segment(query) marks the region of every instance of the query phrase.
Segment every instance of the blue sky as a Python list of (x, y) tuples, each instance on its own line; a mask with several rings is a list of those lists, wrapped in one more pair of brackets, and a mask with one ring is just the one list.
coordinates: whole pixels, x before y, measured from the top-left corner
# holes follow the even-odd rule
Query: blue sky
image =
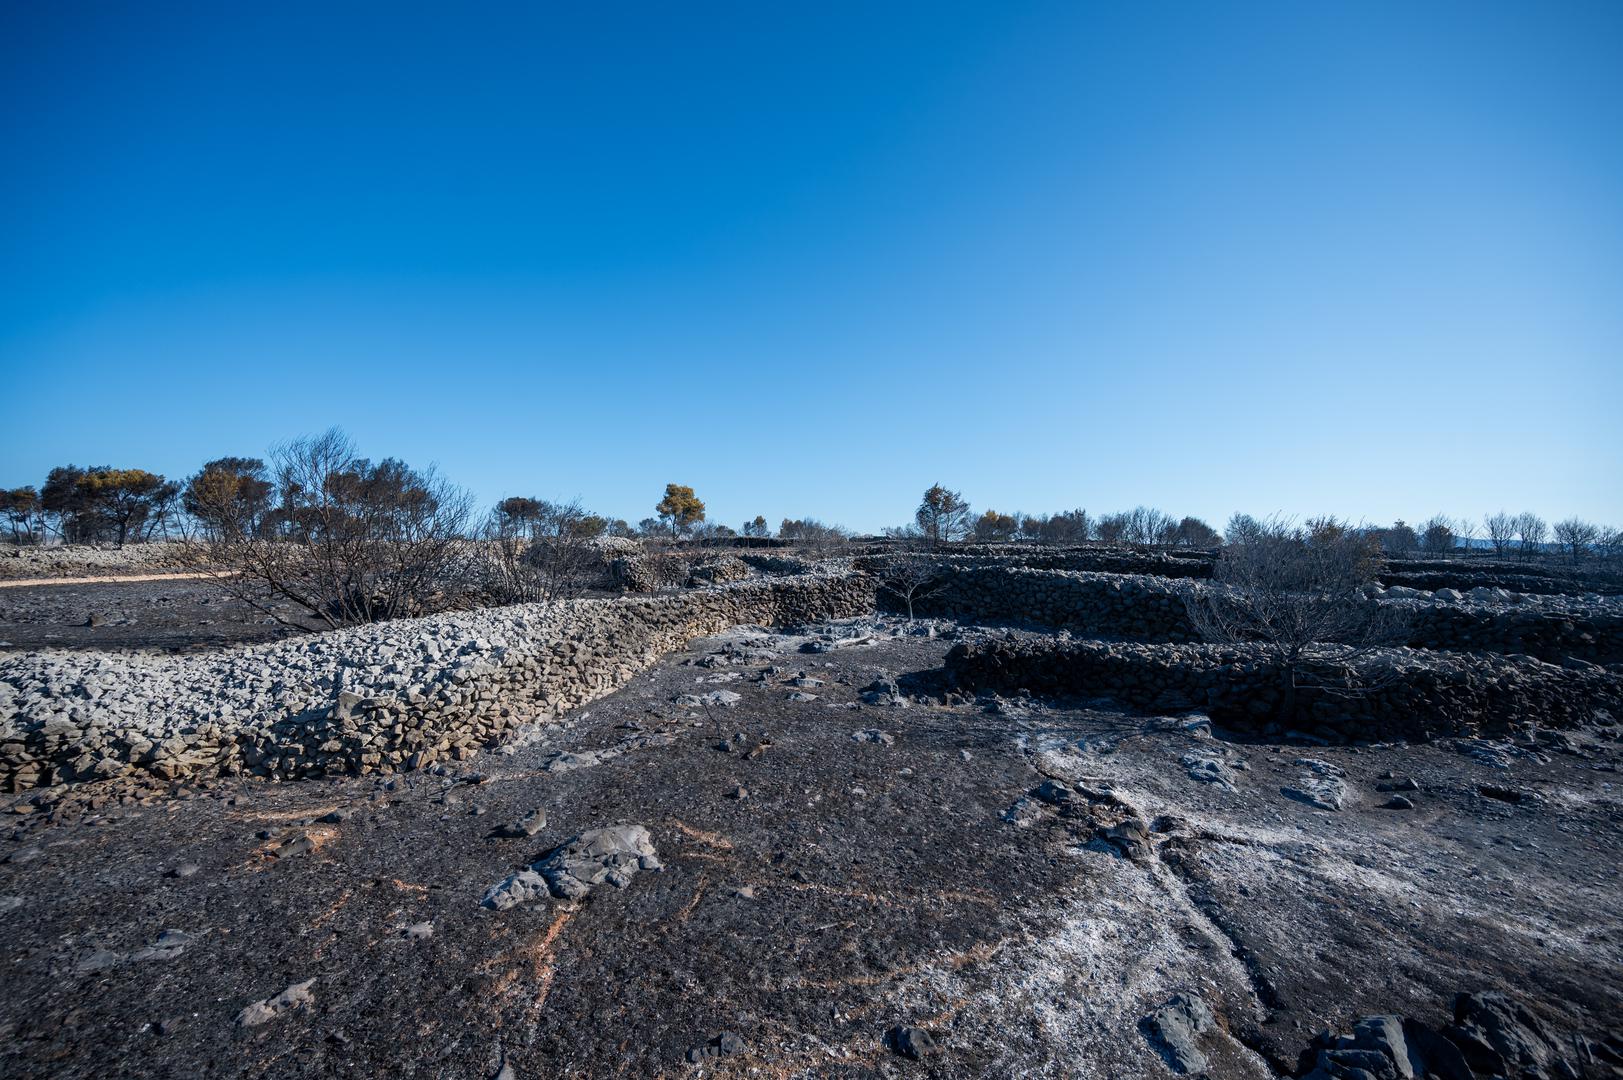
[(488, 502), (508, 493), (570, 498), (633, 521), (650, 513), (666, 482), (693, 484), (719, 521), (811, 515), (866, 530), (905, 520), (930, 482), (960, 488), (976, 508), (1107, 511), (1144, 503), (1221, 522), (1232, 511), (1342, 514), (1374, 521), (1521, 508), (1623, 522), (1623, 4), (1612, 3), (695, 4), (64, 4), (0, 5), (0, 359), (8, 418), (0, 484), (38, 483), (51, 465), (114, 463), (184, 476), (210, 456), (262, 453), (277, 440), (342, 424), (369, 454), (433, 463)]

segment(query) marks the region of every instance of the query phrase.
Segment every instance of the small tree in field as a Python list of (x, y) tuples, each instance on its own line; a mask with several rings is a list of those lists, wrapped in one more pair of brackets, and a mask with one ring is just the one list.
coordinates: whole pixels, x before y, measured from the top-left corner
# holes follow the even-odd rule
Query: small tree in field
[(660, 520), (665, 523), (673, 539), (705, 520), (705, 504), (697, 498), (692, 487), (674, 484), (667, 484), (664, 497), (655, 508)]
[(1141, 545), (1165, 545), (1170, 543), (1177, 524), (1170, 516), (1155, 508), (1140, 506), (1124, 514), (1124, 527), (1120, 538), (1127, 543)]
[(1222, 537), (1209, 524), (1198, 518), (1187, 516), (1181, 519), (1173, 531), (1170, 542), (1177, 546), (1197, 548), (1208, 548), (1218, 546), (1222, 541)]
[(762, 538), (771, 537), (771, 529), (764, 516), (758, 515), (751, 521), (745, 522), (742, 528), (742, 535), (746, 537)]
[(1125, 542), (1129, 524), (1128, 515), (1121, 513), (1114, 513), (1101, 516), (1097, 521), (1096, 534), (1099, 540), (1107, 544), (1116, 544)]
[(200, 471), (188, 480), (182, 494), (182, 506), (201, 527), (205, 535), (236, 537), (257, 532), (271, 506), (274, 488), (262, 460), (255, 458), (225, 457), (206, 463)]
[(915, 553), (891, 558), (876, 574), (879, 587), (903, 603), (910, 621), (915, 618), (915, 603), (938, 592), (945, 583), (938, 567), (930, 558)]
[(1262, 523), (1252, 515), (1238, 512), (1232, 514), (1225, 529), (1224, 536), (1228, 544), (1233, 545), (1243, 544), (1261, 536), (1263, 528)]

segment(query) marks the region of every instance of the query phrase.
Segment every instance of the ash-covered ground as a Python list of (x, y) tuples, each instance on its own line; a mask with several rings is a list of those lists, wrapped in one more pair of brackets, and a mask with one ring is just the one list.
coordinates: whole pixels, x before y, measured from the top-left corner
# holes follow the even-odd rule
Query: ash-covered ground
[[(1503, 991), (1565, 1057), (1603, 1076), (1593, 1052), (1623, 1014), (1622, 792), (1616, 727), (1509, 742), (1366, 747), (1239, 744), (1214, 736), (1198, 716), (1143, 717), (1083, 703), (945, 700), (939, 668), (960, 627), (866, 621), (873, 643), (806, 654), (805, 637), (747, 629), (696, 642), (592, 706), (449, 771), (340, 781), (223, 783), (133, 805), (97, 804), (92, 788), (48, 814), (21, 801), (0, 844), (0, 1076), (281, 1077), (827, 1076), (1264, 1077), (1305, 1072), (1314, 1035), (1378, 1013), (1444, 1026), (1457, 992)], [(525, 886), (526, 867), (570, 868), (570, 893), (603, 850), (613, 877), (568, 900)], [(611, 826), (644, 826), (652, 853), (615, 856), (610, 845), (543, 858), (569, 840)]]
[(228, 595), (210, 581), (193, 577), (166, 576), (144, 581), (79, 581), (57, 584), (9, 583), (0, 588), (0, 651), (23, 651), (49, 649), (131, 650), (156, 653), (178, 653), (273, 641), (320, 627), (290, 602), (266, 598), (263, 609)]

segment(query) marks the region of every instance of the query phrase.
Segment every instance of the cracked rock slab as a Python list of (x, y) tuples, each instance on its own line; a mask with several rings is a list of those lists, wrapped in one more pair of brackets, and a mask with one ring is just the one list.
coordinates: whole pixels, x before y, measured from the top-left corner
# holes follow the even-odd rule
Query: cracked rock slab
[(1215, 1018), (1210, 1008), (1201, 998), (1190, 995), (1178, 994), (1141, 1021), (1141, 1030), (1172, 1071), (1178, 1074), (1202, 1073), (1208, 1068), (1208, 1058), (1198, 1045), (1198, 1037), (1215, 1027)]
[(1304, 766), (1308, 770), (1296, 785), (1283, 787), (1280, 792), (1285, 796), (1320, 809), (1335, 811), (1341, 810), (1348, 795), (1344, 769), (1318, 759), (1303, 758), (1296, 761), (1297, 766)]

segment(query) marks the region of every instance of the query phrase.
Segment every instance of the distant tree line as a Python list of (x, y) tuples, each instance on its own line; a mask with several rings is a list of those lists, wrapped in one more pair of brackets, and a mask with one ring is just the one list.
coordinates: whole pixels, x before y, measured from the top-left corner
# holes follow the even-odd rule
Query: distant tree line
[[(1092, 516), (1084, 509), (1037, 515), (988, 509), (975, 516), (962, 494), (937, 482), (923, 493), (911, 523), (884, 530), (888, 537), (928, 548), (965, 541), (981, 543), (1024, 542), (1063, 545), (1093, 542), (1141, 547), (1209, 549), (1258, 537), (1265, 531), (1263, 522), (1245, 513), (1234, 514), (1222, 534), (1197, 516), (1176, 517), (1143, 505), (1128, 511)], [(1590, 557), (1623, 558), (1623, 530), (1599, 526), (1573, 517), (1549, 526), (1537, 514), (1501, 512), (1484, 516), (1480, 530), (1470, 521), (1437, 514), (1415, 527), (1399, 519), (1390, 526), (1338, 525), (1372, 541), (1377, 551), (1394, 555), (1421, 553), (1445, 557), (1488, 545), (1501, 557), (1529, 558), (1537, 554), (1557, 552), (1574, 562)], [(1312, 530), (1314, 520), (1303, 527)]]
[[(283, 453), (272, 459), (230, 456), (213, 459), (182, 482), (139, 468), (60, 466), (51, 470), (42, 485), (0, 490), (0, 515), (14, 545), (53, 542), (123, 544), (194, 535), (206, 540), (299, 539), (324, 509), (340, 506), (362, 519), (384, 522), (410, 504), (425, 477), (394, 458), (373, 462), (357, 457), (323, 477), (330, 490), (317, 493), (299, 485)], [(885, 534), (927, 549), (957, 543), (1119, 544), (1140, 547), (1210, 549), (1257, 533), (1258, 521), (1245, 513), (1232, 516), (1223, 534), (1197, 516), (1175, 517), (1151, 506), (1093, 516), (1085, 508), (1038, 514), (987, 509), (976, 515), (961, 493), (937, 482), (924, 491), (909, 523)], [(667, 484), (651, 515), (637, 524), (526, 496), (505, 498), (487, 519), (462, 523), (467, 536), (512, 541), (516, 535), (567, 528), (577, 539), (612, 536), (674, 541), (773, 537), (822, 550), (851, 539), (850, 531), (809, 518), (781, 520), (776, 532), (761, 514), (734, 528), (707, 520), (707, 506), (690, 485)], [(1387, 526), (1355, 526), (1388, 555), (1426, 554), (1441, 557), (1485, 549), (1507, 559), (1557, 553), (1573, 563), (1592, 557), (1623, 558), (1623, 531), (1571, 517), (1548, 525), (1537, 513), (1498, 511), (1477, 521), (1437, 514), (1414, 526), (1400, 519)]]

